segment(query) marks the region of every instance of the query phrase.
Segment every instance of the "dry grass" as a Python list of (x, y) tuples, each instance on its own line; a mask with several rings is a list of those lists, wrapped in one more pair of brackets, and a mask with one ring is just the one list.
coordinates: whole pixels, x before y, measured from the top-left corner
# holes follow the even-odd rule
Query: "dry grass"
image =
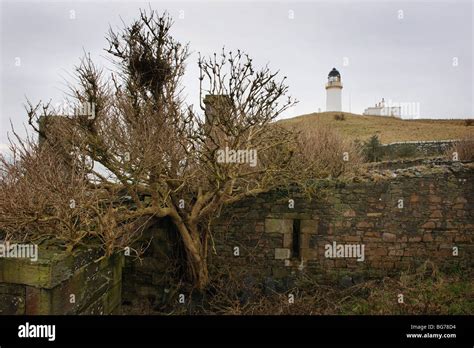
[(286, 127), (294, 127), (300, 130), (307, 129), (311, 129), (317, 126), (326, 125), (332, 127), (338, 131), (344, 136), (348, 137), (353, 140), (366, 140), (373, 135), (378, 135), (382, 143), (388, 143), (400, 141), (419, 141), (456, 139), (460, 139), (474, 133), (474, 128), (466, 126), (465, 120), (402, 120), (390, 117), (366, 116), (348, 113), (344, 113), (344, 122), (335, 120), (335, 114), (342, 114), (334, 112), (326, 112), (324, 113), (313, 113), (279, 121), (279, 124)]
[[(143, 300), (137, 305), (124, 307), (124, 314), (145, 314), (198, 315), (202, 314), (213, 315), (331, 315), (418, 315), (426, 314), (437, 315), (451, 315), (455, 314), (466, 315), (474, 313), (474, 282), (471, 273), (457, 269), (441, 272), (432, 262), (428, 261), (417, 269), (400, 273), (396, 276), (367, 280), (347, 288), (342, 288), (337, 284), (320, 283), (307, 276), (302, 276), (295, 282), (293, 287), (284, 292), (263, 291), (262, 287), (256, 284), (250, 284), (243, 278), (228, 276), (213, 279), (210, 290), (205, 299), (201, 298), (191, 301), (185, 305), (176, 305), (177, 300), (173, 299), (162, 308), (156, 307), (152, 308)], [(289, 294), (294, 295), (294, 302), (290, 303)], [(403, 294), (403, 303), (399, 302), (399, 294)]]
[(354, 172), (364, 161), (360, 148), (349, 138), (342, 135), (333, 128), (323, 124), (318, 127), (307, 128), (303, 129), (294, 129), (298, 134), (297, 140), (298, 146), (298, 150), (296, 159), (305, 165), (310, 172), (312, 177), (324, 178), (331, 177), (337, 177)]
[(446, 156), (450, 159), (455, 151), (458, 155), (458, 159), (462, 161), (474, 161), (474, 132), (469, 136), (471, 137), (466, 137), (457, 142), (446, 152)]
[[(453, 272), (449, 275), (441, 272), (435, 265), (428, 261), (416, 270), (409, 272), (403, 272), (399, 276), (365, 281), (348, 288), (342, 289), (335, 285), (328, 285), (319, 283), (309, 278), (298, 281), (293, 288), (284, 293), (278, 293), (268, 296), (257, 295), (250, 301), (243, 303), (236, 298), (230, 296), (226, 298), (222, 293), (216, 298), (211, 301), (210, 313), (229, 315), (372, 315), (396, 315), (401, 314), (410, 315), (433, 314), (472, 314), (474, 310), (473, 284), (472, 275)], [(289, 294), (294, 295), (294, 303), (289, 303)], [(403, 294), (403, 303), (399, 302), (399, 294)]]

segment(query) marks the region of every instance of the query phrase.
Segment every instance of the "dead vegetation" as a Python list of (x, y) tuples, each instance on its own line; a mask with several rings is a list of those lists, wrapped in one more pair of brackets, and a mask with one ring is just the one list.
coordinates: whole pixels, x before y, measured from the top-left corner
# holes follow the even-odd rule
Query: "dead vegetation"
[(0, 157), (0, 228), (6, 240), (25, 241), (38, 243), (46, 239), (54, 239), (69, 250), (92, 242), (105, 250), (105, 254), (109, 254), (130, 244), (140, 230), (137, 225), (124, 225), (117, 217), (117, 206), (121, 204), (117, 199), (117, 192), (96, 187), (92, 184), (87, 176), (89, 172), (88, 163), (79, 157), (70, 157), (67, 162), (57, 151), (41, 150), (34, 141), (28, 139), (19, 142), (13, 147), (9, 158)]
[(361, 165), (366, 161), (359, 145), (342, 135), (333, 128), (322, 124), (317, 127), (303, 129), (299, 131), (293, 128), (289, 128), (297, 135), (297, 143), (298, 150), (295, 155), (297, 160), (306, 164), (308, 172), (312, 173), (312, 177), (317, 178), (336, 178), (342, 175), (350, 175), (356, 172)]
[[(344, 142), (326, 129), (320, 131), (313, 142), (304, 133), (298, 143), (294, 134), (273, 121), (296, 102), (288, 94), (288, 86), (267, 66), (256, 70), (250, 57), (239, 50), (198, 58), (200, 89), (199, 111), (183, 101), (181, 84), (189, 47), (178, 42), (171, 36), (172, 21), (168, 15), (142, 11), (139, 18), (122, 29), (109, 31), (107, 50), (117, 69), (109, 74), (95, 65), (87, 54), (75, 69), (76, 82), (70, 84), (69, 99), (75, 110), (87, 109), (85, 113), (59, 116), (49, 103), (28, 103), (27, 111), (29, 123), (39, 137), (41, 146), (36, 146), (32, 140), (15, 139), (10, 145), (15, 156), (12, 164), (5, 158), (1, 161), (0, 206), (0, 231), (6, 231), (8, 238), (19, 240), (34, 240), (52, 234), (65, 241), (69, 250), (82, 243), (98, 243), (108, 255), (131, 245), (137, 237), (159, 219), (168, 218), (173, 224), (185, 257), (187, 280), (202, 290), (209, 282), (208, 263), (211, 220), (223, 206), (272, 189), (300, 182), (305, 183), (307, 178), (317, 176), (340, 176), (349, 166), (342, 162), (343, 151), (350, 151)], [(253, 151), (259, 159), (254, 164), (218, 160), (218, 150)], [(358, 158), (354, 151), (348, 161)]]
[(455, 142), (450, 149), (446, 151), (446, 158), (453, 160), (457, 155), (457, 160), (464, 161), (474, 161), (474, 133), (469, 136), (465, 137), (459, 141)]
[[(396, 276), (363, 281), (349, 287), (342, 287), (337, 284), (321, 283), (307, 276), (299, 277), (292, 286), (284, 291), (273, 291), (239, 278), (223, 277), (214, 279), (210, 288), (210, 295), (204, 299), (200, 298), (184, 304), (179, 304), (175, 298), (168, 307), (152, 309), (143, 301), (139, 310), (125, 307), (125, 313), (144, 314), (185, 314), (252, 315), (377, 315), (466, 314), (473, 314), (474, 304), (472, 274), (455, 271), (443, 273), (432, 263), (428, 261), (415, 270), (409, 270)], [(289, 295), (294, 296), (294, 303), (289, 302)], [(403, 303), (400, 302), (399, 294), (403, 294)]]

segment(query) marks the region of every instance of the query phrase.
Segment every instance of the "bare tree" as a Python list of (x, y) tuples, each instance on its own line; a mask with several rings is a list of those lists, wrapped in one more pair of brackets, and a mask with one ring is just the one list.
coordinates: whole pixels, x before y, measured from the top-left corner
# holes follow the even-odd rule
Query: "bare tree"
[[(304, 171), (292, 158), (296, 148), (295, 135), (273, 123), (275, 118), (296, 102), (287, 95), (287, 86), (268, 67), (255, 71), (251, 58), (241, 52), (222, 52), (209, 58), (199, 57), (201, 101), (198, 112), (183, 102), (181, 82), (189, 47), (175, 41), (170, 34), (172, 23), (168, 15), (141, 11), (140, 18), (119, 32), (110, 30), (108, 37), (109, 46), (106, 50), (118, 68), (108, 76), (94, 65), (89, 55), (84, 58), (76, 69), (77, 84), (71, 86), (71, 95), (77, 107), (86, 103), (93, 106), (94, 112), (87, 115), (66, 116), (67, 122), (49, 122), (50, 126), (36, 127), (37, 122), (54, 119), (55, 110), (48, 105), (29, 105), (28, 112), (30, 123), (39, 134), (49, 152), (31, 145), (23, 155), (37, 164), (41, 156), (55, 159), (53, 163), (33, 167), (23, 160), (30, 178), (33, 170), (40, 176), (47, 174), (48, 193), (36, 192), (36, 196), (45, 201), (43, 209), (36, 209), (36, 203), (20, 204), (25, 217), (35, 217), (28, 226), (30, 231), (39, 231), (33, 222), (55, 217), (61, 208), (52, 213), (47, 202), (55, 185), (66, 185), (58, 194), (67, 201), (76, 197), (67, 189), (78, 188), (82, 190), (77, 204), (94, 217), (89, 229), (82, 227), (89, 220), (78, 218), (74, 239), (83, 231), (81, 239), (98, 233), (96, 227), (103, 223), (100, 237), (109, 241), (106, 251), (110, 253), (132, 241), (137, 232), (161, 218), (169, 216), (179, 234), (186, 254), (189, 280), (199, 289), (205, 288), (209, 279), (207, 263), (210, 234), (209, 222), (226, 205), (299, 179)], [(20, 229), (27, 220), (18, 220), (13, 208), (5, 208), (12, 202), (8, 198), (1, 201), (2, 214), (8, 214), (10, 221), (0, 220), (0, 228)], [(56, 175), (51, 165), (70, 172), (70, 176)], [(130, 197), (132, 204), (114, 204), (124, 196)], [(99, 191), (109, 204), (99, 204)], [(13, 182), (4, 187), (4, 193), (16, 186)], [(29, 178), (23, 185), (23, 191), (32, 183)]]

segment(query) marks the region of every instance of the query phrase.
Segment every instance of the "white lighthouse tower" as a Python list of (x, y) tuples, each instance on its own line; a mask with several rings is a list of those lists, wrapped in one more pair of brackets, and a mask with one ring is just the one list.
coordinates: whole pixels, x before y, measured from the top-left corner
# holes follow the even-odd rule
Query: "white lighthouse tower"
[(325, 88), (327, 92), (326, 105), (326, 111), (342, 111), (342, 90), (343, 86), (342, 85), (340, 73), (334, 68), (328, 73), (328, 81)]

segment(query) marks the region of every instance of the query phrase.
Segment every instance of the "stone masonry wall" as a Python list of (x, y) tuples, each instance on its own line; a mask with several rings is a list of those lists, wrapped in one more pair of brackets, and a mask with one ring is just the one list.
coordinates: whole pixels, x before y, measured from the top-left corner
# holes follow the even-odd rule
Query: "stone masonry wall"
[(0, 315), (28, 315), (103, 314), (114, 314), (120, 311), (121, 302), (123, 254), (116, 254), (108, 258), (100, 258), (99, 250), (80, 250), (72, 253), (54, 249), (48, 249), (40, 247), (38, 252), (39, 258), (35, 261), (18, 258), (8, 258), (0, 259)]
[[(302, 271), (314, 274), (322, 274), (335, 271), (378, 275), (396, 272), (420, 265), (428, 260), (443, 268), (456, 267), (472, 267), (474, 252), (474, 166), (458, 163), (448, 166), (417, 167), (406, 169), (379, 171), (364, 178), (362, 182), (338, 183), (321, 181), (318, 197), (310, 201), (298, 191), (267, 193), (232, 206), (215, 222), (214, 229), (217, 253), (212, 255), (212, 264), (217, 266), (231, 264), (230, 270), (246, 269), (253, 275), (279, 278)], [(327, 245), (333, 245), (334, 241), (338, 245), (364, 246), (365, 256), (363, 261), (348, 257), (328, 258), (325, 253)], [(295, 204), (291, 209), (291, 199)]]
[(382, 145), (385, 153), (389, 158), (391, 154), (396, 156), (401, 153), (409, 153), (413, 156), (429, 156), (442, 155), (456, 143), (456, 140), (442, 140), (440, 141), (418, 141), (396, 142)]
[(137, 250), (145, 248), (143, 255), (138, 260), (133, 254), (126, 256), (123, 271), (123, 300), (124, 304), (134, 306), (137, 299), (146, 299), (151, 303), (166, 303), (173, 294), (169, 291), (177, 281), (173, 277), (177, 277), (176, 270), (176, 261), (180, 256), (176, 254), (177, 245), (176, 241), (177, 235), (169, 220), (161, 219), (154, 227), (146, 230), (136, 245)]
[[(305, 272), (313, 276), (334, 278), (348, 273), (362, 277), (381, 276), (418, 266), (429, 260), (442, 268), (452, 269), (460, 267), (472, 269), (474, 257), (474, 164), (424, 161), (409, 168), (385, 165), (373, 168), (365, 175), (360, 176), (351, 182), (340, 182), (332, 180), (321, 180), (315, 182), (318, 187), (316, 196), (311, 200), (297, 189), (275, 191), (259, 195), (225, 208), (212, 224), (213, 238), (209, 247), (209, 266), (212, 277), (244, 273), (249, 282), (283, 279)], [(168, 278), (166, 268), (172, 266), (169, 255), (171, 251), (169, 237), (177, 234), (164, 223), (153, 231), (147, 231), (145, 240), (154, 237), (141, 261), (126, 257), (124, 272), (123, 298), (132, 305), (137, 298), (148, 298), (153, 304), (164, 303), (172, 296), (173, 280)], [(325, 258), (325, 246), (334, 242), (343, 245), (364, 245), (364, 261), (359, 261), (355, 258)], [(453, 255), (455, 246), (458, 251), (457, 256)], [(290, 198), (295, 206), (290, 207)]]

